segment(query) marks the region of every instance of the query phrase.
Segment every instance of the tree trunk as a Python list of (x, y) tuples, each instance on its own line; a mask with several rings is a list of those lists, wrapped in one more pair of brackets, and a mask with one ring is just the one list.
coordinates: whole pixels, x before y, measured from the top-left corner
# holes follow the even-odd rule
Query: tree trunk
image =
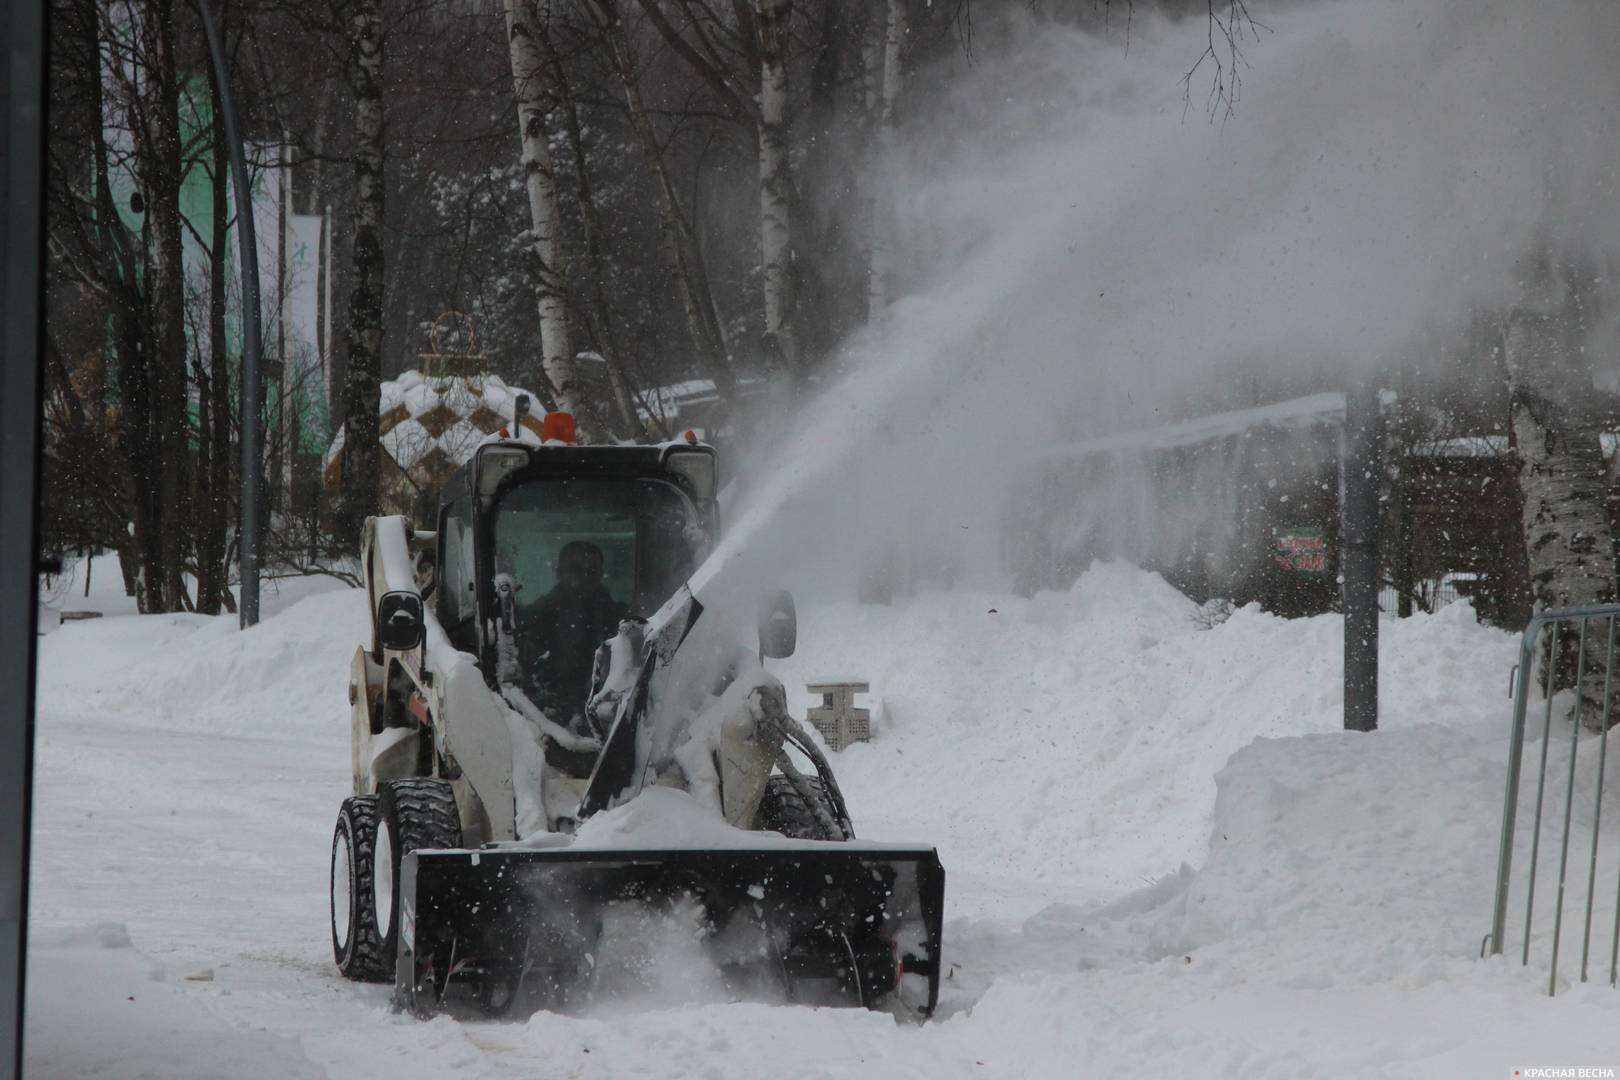
[(865, 19), (847, 17), (843, 0), (824, 0), (809, 74), (807, 103), (798, 126), (803, 150), (793, 187), (792, 222), (794, 239), (792, 324), (800, 365), (807, 375), (851, 331), (849, 305), (837, 283), (849, 279), (857, 269), (848, 246), (850, 209), (859, 214), (866, 208), (856, 178), (865, 170), (848, 168), (836, 136), (844, 72), (843, 57), (852, 30), (859, 45)]
[(860, 6), (859, 32), (862, 73), (860, 89), (866, 116), (874, 131), (879, 114), (883, 76), (883, 60), (887, 34), (886, 9), (875, 4)]
[(153, 448), (156, 452), (155, 501), (158, 563), (147, 583), (157, 610), (178, 611), (187, 606), (182, 575), (186, 551), (188, 424), (186, 414), (186, 341), (179, 196), (181, 165), (174, 9), (166, 0), (150, 4), (146, 29), (144, 121), (140, 151), (141, 174), (147, 206), (146, 271), (152, 352), (145, 358), (149, 371), (148, 402)]
[[(1615, 595), (1615, 560), (1606, 508), (1605, 470), (1597, 422), (1583, 418), (1579, 379), (1568, 379), (1564, 353), (1571, 347), (1554, 317), (1521, 309), (1510, 315), (1503, 343), (1512, 385), (1512, 433), (1521, 463), (1520, 482), (1523, 495), (1523, 519), (1533, 601), (1537, 612), (1612, 603)], [(1589, 634), (1577, 707), (1583, 724), (1600, 726), (1607, 634), (1597, 628)], [(1574, 687), (1580, 654), (1573, 631), (1560, 645), (1558, 669), (1548, 673), (1553, 689)]]
[[(892, 166), (894, 139), (895, 109), (902, 83), (901, 52), (906, 30), (906, 0), (889, 0), (887, 19), (883, 21), (883, 71), (879, 104), (877, 145), (881, 164), (875, 175), (883, 177)], [(892, 193), (882, 190), (873, 199), (874, 210), (871, 224), (867, 298), (868, 322), (879, 319), (889, 302), (890, 251), (889, 216), (885, 208)]]
[(380, 466), (379, 423), (383, 312), (384, 252), (381, 235), (385, 209), (385, 191), (383, 182), (385, 122), (382, 83), (385, 56), (381, 0), (357, 0), (351, 30), (353, 47), (347, 74), (355, 96), (355, 179), (352, 268), (353, 280), (346, 337), (346, 374), (344, 382), (345, 443), (343, 451), (342, 486), (338, 525), (340, 542), (352, 549), (359, 544), (365, 518), (378, 512)]
[(199, 381), (199, 424), (204, 426), (199, 438), (197, 565), (197, 611), (207, 614), (219, 614), (225, 583), (224, 549), (229, 520), (226, 514), (231, 452), (230, 439), (231, 401), (227, 363), (227, 309), (226, 256), (230, 244), (228, 206), (229, 192), (229, 150), (225, 139), (217, 85), (212, 96), (211, 157), (211, 246), (209, 255), (208, 376)]
[(625, 92), (631, 126), (659, 185), (663, 228), (667, 246), (676, 265), (676, 276), (698, 362), (714, 381), (722, 403), (734, 397), (736, 382), (700, 256), (640, 93), (635, 61), (616, 0), (593, 0)]
[(307, 176), (305, 205), (302, 213), (309, 215), (320, 214), (327, 203), (328, 196), (326, 163), (324, 159), (327, 135), (332, 119), (332, 101), (334, 96), (334, 79), (329, 75), (323, 77), (314, 120), (310, 128), (310, 151), (307, 159), (300, 163)]
[[(135, 598), (138, 612), (157, 612), (149, 582), (161, 577), (153, 492), (158, 465), (152, 446), (149, 420), (147, 346), (143, 331), (144, 299), (140, 291), (135, 239), (125, 228), (112, 199), (109, 152), (102, 124), (93, 122), (91, 129), (95, 192), (95, 238), (105, 280), (116, 283), (111, 332), (119, 406), (114, 427), (124, 508), (129, 531), (119, 537), (118, 551), (127, 594)], [(97, 58), (97, 76), (91, 80), (91, 115), (100, 118), (106, 108), (102, 78), (106, 70), (105, 47), (95, 36), (98, 23), (96, 5), (85, 0), (81, 23), (91, 35), (91, 51)]]
[(796, 378), (801, 373), (793, 324), (793, 290), (791, 213), (793, 186), (788, 147), (788, 81), (786, 55), (791, 7), (790, 0), (759, 0), (756, 21), (760, 54), (759, 131), (760, 228), (767, 364), (777, 358)]
[(530, 0), (505, 0), (511, 68), (520, 129), (521, 155), (539, 277), (537, 289), (543, 371), (551, 385), (559, 410), (574, 414), (579, 433), (585, 443), (603, 441), (596, 422), (595, 409), (579, 376), (570, 343), (567, 313), (567, 283), (560, 251), (561, 223), (554, 170), (548, 140), (544, 86), (545, 62), (537, 31), (541, 19)]
[(128, 471), (127, 495), (134, 566), (130, 578), (139, 613), (162, 612), (161, 582), (163, 577), (160, 538), (161, 517), (156, 495), (157, 475), (162, 468), (153, 440), (153, 429), (149, 420), (151, 395), (148, 356), (152, 349), (137, 314), (124, 313), (116, 319), (118, 334), (119, 449), (121, 459)]

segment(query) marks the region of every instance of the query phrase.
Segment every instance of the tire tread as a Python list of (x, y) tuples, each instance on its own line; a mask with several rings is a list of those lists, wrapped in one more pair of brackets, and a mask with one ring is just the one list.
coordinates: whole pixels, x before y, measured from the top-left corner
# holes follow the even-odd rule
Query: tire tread
[[(430, 777), (391, 779), (380, 786), (378, 800), (378, 820), (387, 820), (396, 838), (397, 852), (394, 868), (395, 894), (393, 898), (389, 933), (377, 935), (382, 952), (397, 955), (399, 912), (398, 888), (401, 882), (401, 865), (406, 854), (414, 850), (458, 848), (463, 844), (460, 821), (453, 792), (447, 781)], [(376, 927), (377, 921), (373, 912), (372, 926)]]
[(392, 981), (393, 964), (384, 960), (382, 946), (377, 934), (373, 902), (372, 872), (379, 798), (373, 794), (347, 798), (340, 809), (339, 821), (334, 834), (334, 851), (346, 831), (351, 838), (350, 861), (351, 898), (350, 948), (347, 955), (338, 945), (334, 926), (334, 958), (341, 973), (347, 978), (358, 981)]
[[(793, 839), (828, 840), (844, 841), (849, 838), (843, 834), (828, 836), (812, 806), (789, 778), (776, 773), (769, 777), (755, 820), (755, 829), (774, 831)], [(821, 807), (835, 823), (838, 819), (838, 814), (830, 796), (819, 777), (807, 776), (802, 779), (819, 800)]]

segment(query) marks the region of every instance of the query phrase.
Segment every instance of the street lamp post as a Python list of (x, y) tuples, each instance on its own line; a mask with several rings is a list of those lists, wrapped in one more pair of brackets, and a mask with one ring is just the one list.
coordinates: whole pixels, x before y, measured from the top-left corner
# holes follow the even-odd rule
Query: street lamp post
[(219, 31), (207, 0), (198, 3), (214, 72), (222, 120), (229, 149), (236, 197), (242, 284), (244, 341), (241, 386), (241, 456), (242, 482), (238, 528), (240, 594), (240, 626), (245, 629), (256, 624), (259, 618), (259, 494), (262, 464), (262, 389), (260, 371), (260, 307), (256, 244), (250, 185), (227, 74), (227, 66)]
[(1374, 386), (1359, 386), (1348, 392), (1341, 458), (1341, 572), (1344, 619), (1344, 691), (1343, 722), (1345, 730), (1376, 731), (1378, 718), (1379, 548), (1380, 501), (1379, 496), (1383, 434), (1380, 396)]

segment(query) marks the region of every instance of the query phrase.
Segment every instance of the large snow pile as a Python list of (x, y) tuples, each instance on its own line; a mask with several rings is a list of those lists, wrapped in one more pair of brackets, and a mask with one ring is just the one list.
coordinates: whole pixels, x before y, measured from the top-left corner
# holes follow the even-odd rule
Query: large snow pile
[(967, 1076), (1502, 1076), (1523, 1065), (1617, 1065), (1612, 1023), (1620, 998), (1599, 984), (1544, 998), (1545, 969), (1475, 959), (1488, 921), (1514, 638), (1475, 625), (1466, 606), (1383, 626), (1383, 730), (1370, 737), (1339, 732), (1340, 630), (1334, 618), (1284, 621), (1247, 608), (1209, 629), (1163, 580), (1122, 565), (1095, 566), (1071, 591), (1022, 600), (965, 592), (921, 595), (891, 607), (804, 604), (799, 657), (774, 667), (804, 705), (803, 682), (847, 675), (872, 682), (874, 740), (833, 756), (863, 839), (937, 841), (947, 870), (947, 977), (940, 1018), (916, 1028), (877, 1013), (714, 1002), (700, 978), (643, 1008), (606, 1015), (540, 1015), (509, 1025), (447, 1016), (422, 1025), (387, 1012), (387, 988), (343, 983), (331, 966), (325, 907), (331, 822), (348, 786), (346, 670), (365, 623), (361, 593), (345, 591), (307, 598), (244, 635), (227, 620), (128, 616), (67, 625), (43, 641), (32, 917), (30, 1059), (39, 1075), (84, 1076), (118, 1057), (163, 1075), (164, 1050), (145, 1034), (183, 1009), (196, 1014), (168, 1072), (188, 1076), (212, 1039), (222, 1075), (503, 1075), (772, 1077)]
[[(843, 752), (837, 765), (844, 783), (863, 793), (851, 808), (862, 836), (878, 827), (938, 841), (946, 865), (1004, 882), (1007, 894), (974, 913), (1023, 915), (1053, 898), (1115, 894), (1202, 860), (1209, 836), (1217, 773), (1232, 753), (1258, 737), (1337, 731), (1342, 727), (1341, 628), (1337, 619), (1284, 620), (1244, 607), (1223, 624), (1207, 630), (1194, 604), (1157, 577), (1123, 564), (1097, 564), (1066, 593), (1042, 593), (1031, 599), (956, 593), (925, 594), (893, 608), (851, 604), (807, 611), (793, 663), (777, 667), (800, 709), (820, 702), (804, 692), (805, 684), (853, 675), (871, 683), (874, 741)], [(1502, 693), (1515, 650), (1511, 637), (1478, 626), (1465, 605), (1430, 618), (1388, 624), (1382, 644), (1385, 730), (1482, 719), (1489, 727), (1505, 723)]]
[[(327, 588), (294, 603), (285, 616), (266, 618), (251, 634), (238, 631), (236, 616), (211, 617), (186, 614), (108, 617), (64, 626), (43, 645), (40, 660), (40, 707), (42, 727), (69, 709), (113, 710), (122, 724), (203, 731), (222, 736), (256, 735), (273, 739), (290, 733), (331, 735), (334, 724), (346, 725), (347, 667), (356, 647), (370, 636), (363, 594), (324, 578)], [(334, 716), (331, 706), (334, 694), (345, 709)], [(335, 684), (330, 670), (341, 664)]]

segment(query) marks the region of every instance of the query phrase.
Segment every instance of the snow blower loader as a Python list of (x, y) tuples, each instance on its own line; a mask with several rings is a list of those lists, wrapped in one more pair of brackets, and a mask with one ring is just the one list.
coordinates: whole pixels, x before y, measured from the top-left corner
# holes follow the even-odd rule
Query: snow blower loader
[(772, 593), (760, 604), (757, 650), (701, 627), (704, 608), (691, 576), (719, 536), (716, 452), (693, 439), (655, 446), (575, 446), (564, 414), (546, 415), (543, 439), (518, 422), (487, 440), (442, 488), (434, 530), (414, 531), (404, 516), (368, 519), (362, 549), (373, 639), (356, 650), (351, 669), (353, 794), (340, 809), (330, 862), (332, 936), (337, 968), (350, 979), (394, 982), (396, 1006), (427, 1016), (454, 990), (493, 1015), (519, 1001), (565, 1010), (604, 994), (640, 988), (660, 964), (686, 964), (660, 952), (656, 927), (678, 926), (720, 995), (887, 1008), (927, 1016), (938, 998), (944, 873), (933, 847), (859, 841), (826, 757), (787, 710), (783, 688), (762, 663), (794, 652), (797, 620), (788, 594)]

